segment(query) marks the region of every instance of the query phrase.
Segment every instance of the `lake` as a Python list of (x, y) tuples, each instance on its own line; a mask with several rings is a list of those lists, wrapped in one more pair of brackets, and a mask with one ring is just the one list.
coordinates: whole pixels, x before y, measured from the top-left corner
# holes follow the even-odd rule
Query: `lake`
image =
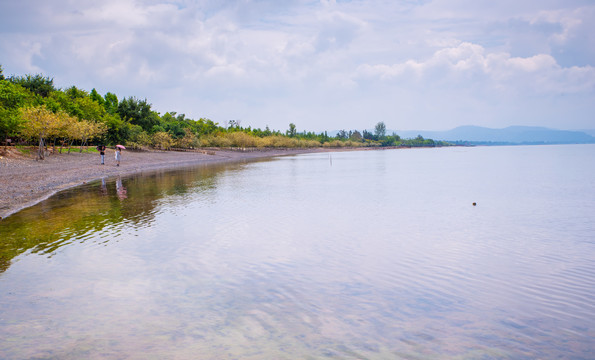
[(0, 357), (4, 359), (191, 359), (593, 359), (595, 345), (595, 145), (558, 145), (554, 146), (477, 147), (335, 152), (283, 157), (263, 161), (199, 167), (98, 181), (62, 193), (0, 221)]

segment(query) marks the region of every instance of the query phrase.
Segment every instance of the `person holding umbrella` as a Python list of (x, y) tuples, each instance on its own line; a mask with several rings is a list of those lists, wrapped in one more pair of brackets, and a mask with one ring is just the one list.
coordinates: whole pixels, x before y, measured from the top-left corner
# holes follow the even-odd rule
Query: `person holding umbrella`
[(105, 153), (105, 149), (106, 149), (105, 145), (101, 144), (97, 146), (97, 150), (100, 152), (101, 164), (102, 165), (104, 165)]
[(115, 165), (118, 166), (120, 165), (121, 157), (121, 150), (126, 148), (122, 145), (116, 145), (115, 159), (117, 164)]

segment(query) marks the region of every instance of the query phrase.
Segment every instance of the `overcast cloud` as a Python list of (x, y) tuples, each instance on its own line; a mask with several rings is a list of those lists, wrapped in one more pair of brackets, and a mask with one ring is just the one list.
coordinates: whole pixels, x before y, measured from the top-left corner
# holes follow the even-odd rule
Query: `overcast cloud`
[(595, 3), (590, 0), (526, 0), (522, 1), (434, 0), (313, 1), (299, 0), (176, 1), (154, 0), (8, 0), (0, 2), (0, 61), (6, 75), (43, 74), (54, 78), (56, 86), (65, 88), (74, 85), (83, 89), (148, 99), (157, 112), (177, 111), (193, 118), (207, 117), (221, 124), (230, 119), (241, 120), (241, 125), (285, 130), (292, 121), (299, 130), (371, 129), (377, 121), (384, 121), (389, 129), (445, 130), (460, 125), (478, 125), (498, 128), (513, 125), (536, 125), (562, 129), (595, 129)]

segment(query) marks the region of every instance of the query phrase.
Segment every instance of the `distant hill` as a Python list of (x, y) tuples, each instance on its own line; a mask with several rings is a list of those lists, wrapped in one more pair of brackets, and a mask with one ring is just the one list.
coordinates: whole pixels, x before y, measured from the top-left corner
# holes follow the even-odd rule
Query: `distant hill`
[(595, 137), (595, 129), (580, 129), (582, 130), (577, 130), (583, 132), (591, 136)]
[[(583, 131), (556, 130), (543, 127), (513, 126), (501, 129), (495, 129), (476, 126), (462, 126), (446, 131), (387, 131), (388, 134), (394, 132), (403, 138), (413, 138), (419, 135), (436, 140), (444, 140), (444, 141), (494, 145), (517, 144), (574, 144), (595, 143), (595, 137)], [(594, 135), (595, 130), (591, 130)]]

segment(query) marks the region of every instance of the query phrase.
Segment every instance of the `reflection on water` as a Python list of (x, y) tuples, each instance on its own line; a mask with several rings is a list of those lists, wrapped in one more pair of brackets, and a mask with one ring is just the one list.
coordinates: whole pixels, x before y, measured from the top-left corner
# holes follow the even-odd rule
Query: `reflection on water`
[(128, 198), (128, 190), (120, 176), (115, 179), (104, 179), (76, 188), (63, 191), (38, 205), (21, 211), (0, 222), (0, 272), (6, 270), (14, 257), (28, 251), (33, 253), (50, 254), (60, 247), (70, 243), (74, 240), (82, 242), (88, 238), (85, 234), (91, 234), (110, 226), (124, 223), (128, 226), (149, 226), (153, 220), (156, 206), (160, 204), (160, 199), (172, 194), (180, 195), (190, 191), (200, 191), (214, 187), (215, 178), (222, 168), (221, 166), (208, 166), (175, 172), (155, 172), (148, 175), (139, 175), (127, 178), (125, 182), (130, 188), (132, 197)]
[(127, 192), (126, 188), (122, 185), (122, 181), (120, 177), (118, 177), (116, 181), (116, 189), (117, 195), (120, 200), (126, 199), (127, 197)]
[(554, 146), (550, 147), (468, 148), (335, 153), (331, 165), (327, 154), (313, 154), (252, 163), (190, 169), (119, 179), (107, 179), (65, 192), (0, 222), (0, 254), (4, 273), (0, 271), (0, 352), (3, 358), (135, 358), (272, 359), (319, 358), (419, 359), (426, 358), (514, 359), (559, 358), (586, 359), (592, 357), (595, 316), (595, 241), (594, 146)]

